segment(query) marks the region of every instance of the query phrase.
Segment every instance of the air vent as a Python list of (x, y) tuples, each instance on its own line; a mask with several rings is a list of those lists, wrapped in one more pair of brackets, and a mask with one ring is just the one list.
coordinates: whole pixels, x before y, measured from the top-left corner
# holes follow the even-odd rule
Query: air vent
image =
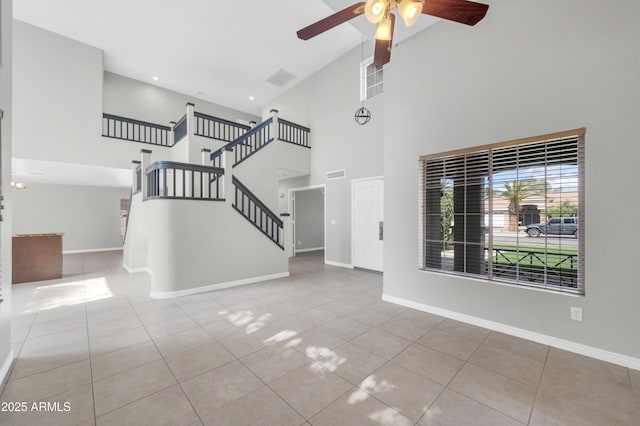
[(281, 87), (285, 85), (297, 77), (295, 75), (283, 69), (279, 69), (279, 70), (267, 79), (266, 81), (279, 87)]
[(332, 180), (344, 178), (346, 174), (344, 169), (342, 170), (341, 170), (326, 172), (326, 180)]

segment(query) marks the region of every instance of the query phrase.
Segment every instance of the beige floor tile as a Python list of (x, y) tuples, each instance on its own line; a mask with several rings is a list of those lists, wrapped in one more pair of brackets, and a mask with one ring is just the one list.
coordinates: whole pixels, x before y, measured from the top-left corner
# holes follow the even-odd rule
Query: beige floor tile
[(25, 340), (22, 350), (24, 354), (37, 354), (65, 346), (88, 341), (87, 330), (86, 326), (83, 326), (59, 332), (53, 333), (38, 337), (32, 338), (28, 336)]
[(439, 324), (438, 323), (437, 329), (462, 336), (469, 339), (478, 340), (482, 342), (487, 338), (491, 331), (487, 329), (469, 324), (450, 319), (447, 319)]
[(323, 325), (322, 327), (325, 331), (346, 341), (349, 341), (371, 329), (371, 327), (353, 319), (346, 317), (342, 317), (329, 322)]
[(224, 405), (233, 401), (265, 385), (250, 370), (243, 366), (240, 362), (235, 361), (229, 363), (182, 383), (181, 386), (187, 397), (201, 418), (211, 415), (218, 409)]
[[(623, 367), (577, 354), (554, 348), (550, 348), (543, 377), (548, 380), (544, 382), (549, 384), (555, 380), (572, 387), (580, 388), (584, 393), (595, 392), (600, 393), (604, 387), (615, 389), (626, 389), (630, 388), (629, 376), (627, 369)], [(543, 382), (540, 387), (543, 388)]]
[(518, 426), (523, 424), (503, 414), (473, 400), (450, 390), (445, 390), (432, 407), (427, 412), (417, 424), (421, 426)]
[(473, 364), (493, 371), (508, 377), (515, 379), (533, 387), (537, 388), (540, 381), (544, 365), (543, 363), (508, 351), (483, 344), (468, 361)]
[(412, 341), (405, 339), (394, 334), (390, 333), (375, 328), (351, 340), (351, 343), (360, 347), (372, 353), (388, 360), (394, 357), (408, 346), (412, 344)]
[(72, 316), (54, 320), (34, 322), (29, 332), (29, 339), (31, 339), (65, 331), (80, 328), (86, 328), (86, 315), (84, 311)]
[(415, 423), (392, 408), (386, 405), (365, 392), (357, 388), (352, 388), (339, 398), (324, 409), (314, 417), (310, 419), (310, 423), (315, 426), (360, 425), (406, 426), (412, 425)]
[(98, 417), (96, 422), (98, 426), (130, 426), (149, 425), (160, 426), (189, 425), (196, 424), (199, 420), (195, 412), (179, 386), (175, 385), (125, 406)]
[(437, 383), (393, 363), (388, 363), (362, 381), (358, 387), (367, 392), (415, 422), (420, 418), (445, 388)]
[(134, 329), (90, 339), (90, 348), (91, 356), (94, 357), (128, 347), (143, 342), (150, 341), (150, 338), (147, 332), (142, 326)]
[(419, 344), (413, 344), (406, 349), (392, 360), (392, 362), (434, 381), (442, 385), (447, 385), (463, 366), (464, 362), (450, 355), (427, 348)]
[(640, 397), (640, 370), (638, 370), (628, 369), (629, 372), (632, 389), (636, 395)]
[(29, 352), (25, 350), (16, 360), (11, 375), (11, 379), (16, 379), (78, 362), (89, 358), (89, 349), (87, 341), (80, 341), (64, 346), (57, 347), (44, 351), (42, 350)]
[(274, 339), (274, 335), (269, 334), (261, 330), (251, 333), (247, 333), (243, 331), (218, 339), (219, 342), (230, 352), (235, 356), (239, 358), (243, 357), (277, 343), (277, 339)]
[(483, 344), (489, 346), (505, 350), (509, 352), (524, 356), (543, 363), (546, 361), (549, 350), (549, 347), (535, 342), (512, 336), (492, 331)]
[(432, 329), (419, 339), (417, 342), (425, 346), (451, 355), (462, 360), (468, 360), (480, 345), (480, 342), (476, 340), (466, 338), (459, 335), (450, 333), (436, 329)]
[(305, 365), (285, 375), (270, 383), (270, 387), (298, 412), (307, 419), (313, 416), (353, 386), (342, 378), (322, 368), (318, 368), (311, 365)]
[(356, 385), (388, 361), (355, 345), (348, 343), (326, 353), (322, 353), (315, 361), (315, 365), (320, 366), (343, 377), (351, 383)]
[(301, 366), (310, 362), (309, 358), (295, 349), (284, 346), (279, 345), (268, 347), (253, 353), (241, 359), (241, 362), (247, 366), (252, 372), (266, 383), (268, 383), (281, 376)]
[(467, 363), (451, 383), (450, 388), (459, 393), (475, 400), (523, 423), (527, 424), (536, 395), (536, 389), (514, 380), (477, 366)]
[(211, 342), (199, 347), (178, 353), (165, 358), (165, 360), (178, 381), (182, 382), (197, 376), (205, 372), (216, 368), (234, 360), (235, 358), (217, 342)]
[(99, 416), (174, 385), (176, 382), (173, 376), (163, 360), (159, 360), (154, 362), (120, 373), (98, 381), (94, 382), (94, 390), (96, 410), (96, 415)]
[(413, 321), (415, 325), (419, 326), (423, 328), (431, 329), (437, 326), (445, 320), (445, 318), (437, 315), (426, 312), (416, 310), (410, 309), (393, 318), (398, 318), (407, 319)]
[(88, 384), (71, 390), (67, 392), (41, 399), (30, 399), (24, 400), (26, 411), (18, 412), (0, 411), (0, 424), (7, 426), (15, 425), (16, 426), (59, 426), (78, 425), (88, 422), (93, 422), (94, 414), (92, 386)]
[(153, 339), (158, 349), (164, 357), (168, 357), (174, 354), (190, 350), (214, 341), (210, 335), (200, 328), (199, 327), (156, 339)]
[(161, 355), (150, 340), (142, 343), (132, 345), (125, 348), (114, 351), (101, 355), (93, 357), (91, 361), (93, 380), (97, 381), (105, 378), (161, 359)]
[(214, 426), (252, 426), (256, 425), (265, 426), (296, 426), (304, 423), (304, 419), (279, 398), (275, 393), (265, 386), (260, 388), (233, 402), (225, 405), (218, 410), (213, 414), (203, 419), (203, 424)]
[(2, 401), (35, 401), (44, 400), (48, 397), (69, 391), (84, 385), (91, 383), (91, 378), (90, 365), (88, 360), (79, 362), (56, 368), (40, 373), (14, 380), (10, 377), (2, 396)]
[(391, 333), (409, 340), (415, 341), (429, 331), (433, 327), (428, 325), (423, 321), (417, 321), (410, 318), (406, 318), (401, 315), (399, 315), (383, 323), (376, 327), (380, 330)]
[(88, 326), (90, 339), (95, 339), (107, 335), (112, 335), (116, 333), (119, 333), (133, 329), (142, 327), (142, 324), (136, 315), (130, 315), (117, 319), (96, 323), (89, 323)]
[(387, 321), (393, 317), (393, 316), (387, 313), (383, 312), (370, 308), (364, 308), (357, 311), (351, 313), (347, 315), (347, 317), (353, 319), (371, 327), (375, 327)]
[(164, 308), (150, 311), (142, 313), (138, 313), (139, 318), (145, 326), (149, 326), (154, 324), (168, 321), (173, 320), (177, 318), (189, 318), (185, 312), (179, 307), (174, 304)]
[(155, 323), (148, 325), (144, 324), (149, 335), (154, 339), (156, 339), (174, 334), (184, 331), (199, 327), (198, 324), (185, 314), (181, 314), (165, 321)]
[(315, 328), (297, 335), (291, 338), (284, 343), (288, 347), (293, 348), (308, 356), (312, 357), (319, 352), (325, 350), (332, 350), (346, 342), (340, 338), (326, 332), (321, 328)]

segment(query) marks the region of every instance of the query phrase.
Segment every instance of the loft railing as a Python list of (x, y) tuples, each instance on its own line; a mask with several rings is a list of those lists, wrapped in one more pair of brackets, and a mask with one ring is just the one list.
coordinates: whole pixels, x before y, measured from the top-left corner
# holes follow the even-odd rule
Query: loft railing
[(221, 158), (225, 150), (233, 150), (234, 154), (234, 167), (242, 162), (261, 149), (273, 140), (272, 133), (272, 126), (273, 118), (269, 118), (259, 125), (255, 127), (248, 132), (224, 147), (211, 153), (210, 159), (214, 167), (221, 167)]
[(195, 129), (194, 134), (198, 136), (230, 142), (234, 141), (249, 131), (251, 127), (216, 117), (194, 111)]
[(223, 180), (219, 177), (224, 175), (224, 169), (213, 167), (167, 161), (159, 161), (154, 163), (146, 169), (147, 189), (146, 199), (182, 199), (197, 200), (224, 201), (223, 186)]
[(234, 176), (232, 176), (232, 182), (235, 187), (233, 207), (237, 211), (273, 242), (284, 250), (283, 241), (283, 222), (278, 216), (265, 205), (243, 184)]
[(278, 138), (283, 141), (305, 147), (310, 148), (310, 129), (295, 123), (279, 118), (278, 121)]
[(174, 134), (174, 144), (178, 142), (187, 136), (188, 129), (187, 128), (187, 115), (185, 114), (186, 115), (182, 116), (174, 126), (173, 130)]
[(103, 113), (102, 126), (102, 136), (112, 138), (169, 147), (171, 144), (170, 133), (171, 129), (170, 127), (134, 119)]

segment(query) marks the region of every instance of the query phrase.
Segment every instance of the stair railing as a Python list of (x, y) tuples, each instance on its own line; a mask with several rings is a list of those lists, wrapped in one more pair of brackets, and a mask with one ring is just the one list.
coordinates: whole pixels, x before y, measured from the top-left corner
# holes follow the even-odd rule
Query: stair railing
[(310, 129), (304, 126), (279, 118), (278, 121), (278, 139), (287, 142), (303, 147), (310, 148)]
[(210, 159), (213, 167), (221, 167), (222, 157), (225, 150), (234, 150), (234, 167), (241, 163), (261, 149), (269, 143), (274, 140), (272, 133), (273, 116), (266, 120), (229, 144), (222, 148), (211, 153)]
[(180, 199), (197, 200), (224, 201), (224, 182), (220, 177), (224, 175), (224, 169), (220, 168), (168, 161), (156, 161), (146, 169), (147, 187), (145, 199)]
[(237, 211), (280, 248), (284, 250), (283, 241), (283, 223), (281, 219), (263, 203), (243, 184), (234, 176), (232, 176), (232, 182), (235, 187), (234, 194), (233, 208)]

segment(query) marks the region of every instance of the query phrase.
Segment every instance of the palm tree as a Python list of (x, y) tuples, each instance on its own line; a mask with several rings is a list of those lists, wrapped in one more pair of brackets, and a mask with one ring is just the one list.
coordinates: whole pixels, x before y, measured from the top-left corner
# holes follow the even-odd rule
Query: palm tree
[(522, 202), (528, 197), (544, 195), (544, 191), (545, 183), (531, 179), (527, 179), (523, 180), (514, 180), (504, 183), (505, 190), (500, 192), (499, 196), (509, 201), (508, 211), (509, 213), (509, 229), (512, 231), (517, 231), (518, 223), (518, 219)]

